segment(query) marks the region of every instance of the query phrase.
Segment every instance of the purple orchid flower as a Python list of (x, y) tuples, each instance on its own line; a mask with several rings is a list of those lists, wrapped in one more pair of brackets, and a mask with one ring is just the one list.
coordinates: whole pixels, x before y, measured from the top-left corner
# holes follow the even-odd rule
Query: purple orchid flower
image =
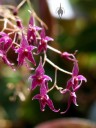
[(47, 93), (47, 88), (46, 90), (45, 82), (43, 82), (42, 86), (40, 88), (40, 94), (35, 95), (32, 99), (32, 100), (36, 99), (39, 100), (40, 104), (40, 107), (41, 111), (45, 111), (45, 106), (48, 105), (51, 110), (55, 112), (59, 112), (60, 109), (56, 110), (58, 109), (55, 109), (52, 101), (49, 97)]
[(38, 46), (38, 51), (37, 52), (38, 54), (42, 52), (47, 50), (47, 45), (48, 41), (53, 41), (54, 39), (45, 35), (45, 29), (43, 27), (42, 30), (40, 34), (41, 38)]
[(47, 83), (50, 79), (51, 82), (52, 80), (49, 76), (45, 75), (45, 73), (42, 63), (42, 59), (40, 59), (40, 62), (38, 66), (35, 71), (35, 74), (29, 77), (32, 79), (32, 83), (31, 88), (33, 91), (38, 85), (41, 86), (44, 82), (47, 89), (48, 87)]
[(66, 52), (62, 52), (64, 53), (61, 53), (61, 57), (65, 58), (66, 59), (74, 62), (77, 61), (74, 55), (74, 54)]
[(29, 43), (30, 44), (34, 44), (31, 42), (35, 42), (36, 45), (37, 43), (37, 41), (36, 32), (42, 29), (43, 28), (41, 28), (37, 26), (35, 26), (34, 18), (31, 16), (29, 21), (29, 25), (27, 33), (27, 39)]
[(12, 40), (9, 36), (9, 35), (3, 32), (0, 32), (0, 51), (2, 48), (3, 51), (8, 52), (9, 49), (12, 44)]
[(34, 51), (35, 47), (33, 46), (28, 44), (28, 43), (23, 33), (22, 34), (22, 39), (20, 45), (20, 47), (14, 51), (16, 51), (17, 54), (18, 52), (18, 58), (17, 59), (19, 67), (21, 64), (22, 66), (25, 60), (25, 58), (26, 58), (35, 65), (36, 65), (32, 52), (33, 49)]
[(66, 113), (69, 109), (72, 102), (75, 106), (78, 106), (77, 101), (76, 102), (77, 97), (75, 93), (76, 92), (72, 92), (68, 89), (65, 89), (60, 92), (63, 94), (64, 94), (68, 92), (69, 92), (70, 96), (69, 97), (67, 109), (63, 112), (60, 113), (62, 114)]
[(72, 72), (72, 78), (68, 80), (67, 85), (66, 89), (67, 88), (68, 90), (71, 86), (73, 90), (73, 91), (77, 91), (80, 87), (82, 83), (82, 81), (88, 82), (87, 81), (87, 79), (82, 75), (78, 75), (79, 71), (78, 63), (76, 62), (74, 62), (74, 66)]
[(0, 56), (4, 62), (6, 64), (12, 68), (13, 68), (13, 65), (15, 64), (11, 63), (10, 62), (7, 57), (7, 53), (11, 47), (12, 45), (12, 40), (9, 36), (9, 35), (4, 32), (0, 32)]

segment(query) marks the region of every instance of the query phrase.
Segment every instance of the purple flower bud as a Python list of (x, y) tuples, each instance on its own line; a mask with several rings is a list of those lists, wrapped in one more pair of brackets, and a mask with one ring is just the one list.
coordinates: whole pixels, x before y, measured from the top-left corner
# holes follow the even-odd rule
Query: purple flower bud
[(18, 17), (16, 20), (17, 25), (21, 30), (23, 27), (22, 22)]
[(16, 16), (18, 15), (18, 10), (19, 9), (15, 8), (13, 10), (13, 15)]
[(74, 55), (75, 54), (67, 53), (69, 52), (64, 52), (61, 54), (61, 58), (62, 57), (66, 59), (74, 62), (77, 61)]

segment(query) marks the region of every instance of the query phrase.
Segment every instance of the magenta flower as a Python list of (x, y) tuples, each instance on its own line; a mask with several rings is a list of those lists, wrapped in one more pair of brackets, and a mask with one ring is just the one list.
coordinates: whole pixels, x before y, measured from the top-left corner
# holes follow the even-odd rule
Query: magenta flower
[(45, 106), (48, 105), (51, 110), (55, 112), (59, 112), (60, 109), (56, 110), (58, 109), (55, 109), (52, 101), (49, 97), (47, 93), (47, 88), (46, 90), (45, 82), (43, 82), (41, 87), (40, 88), (40, 94), (35, 95), (32, 99), (32, 100), (36, 99), (39, 100), (40, 104), (40, 107), (41, 111), (45, 111)]
[(60, 113), (62, 114), (66, 113), (69, 109), (72, 102), (75, 106), (78, 106), (77, 101), (76, 102), (77, 97), (75, 93), (76, 92), (72, 92), (68, 89), (65, 89), (60, 92), (63, 94), (64, 94), (68, 92), (69, 92), (70, 97), (69, 95), (69, 97), (67, 109), (63, 112)]
[(53, 38), (49, 37), (45, 35), (45, 29), (43, 27), (42, 30), (40, 34), (41, 38), (38, 46), (38, 51), (37, 52), (38, 54), (42, 52), (47, 50), (47, 45), (48, 41), (53, 41)]
[(75, 62), (73, 61), (77, 61), (74, 55), (74, 54), (66, 52), (62, 52), (64, 53), (61, 53), (61, 57), (65, 58), (65, 59)]
[(29, 77), (32, 79), (32, 83), (31, 88), (33, 90), (39, 85), (40, 86), (44, 83), (46, 84), (44, 85), (48, 88), (47, 82), (50, 80), (51, 82), (52, 80), (49, 76), (45, 75), (45, 72), (42, 64), (42, 60), (40, 58), (40, 62), (38, 66), (35, 71), (35, 74)]
[(3, 32), (0, 32), (0, 56), (4, 62), (5, 63), (9, 66), (13, 68), (13, 64), (14, 65), (12, 62), (11, 64), (7, 57), (7, 53), (11, 47), (12, 45), (12, 40), (9, 36), (9, 35)]
[(21, 64), (22, 66), (25, 60), (25, 58), (26, 58), (35, 65), (36, 65), (32, 52), (33, 49), (34, 51), (35, 47), (33, 46), (28, 44), (28, 43), (23, 33), (22, 35), (22, 39), (20, 44), (20, 48), (19, 48), (15, 50), (16, 52), (17, 54), (18, 52), (18, 58), (17, 59), (19, 67)]
[(74, 66), (72, 72), (72, 78), (68, 80), (67, 85), (66, 89), (67, 88), (68, 90), (71, 86), (74, 92), (75, 91), (79, 89), (82, 83), (82, 81), (88, 82), (87, 81), (87, 79), (82, 75), (78, 75), (79, 71), (78, 63), (76, 62), (74, 62)]
[(0, 32), (0, 50), (2, 50), (7, 53), (12, 44), (12, 40), (9, 36), (9, 35), (3, 32)]
[[(27, 39), (30, 44), (37, 44), (37, 41), (36, 32), (42, 29), (43, 28), (41, 28), (37, 26), (35, 26), (34, 18), (31, 16), (29, 21), (29, 25), (27, 33)], [(36, 43), (33, 43), (34, 42)]]

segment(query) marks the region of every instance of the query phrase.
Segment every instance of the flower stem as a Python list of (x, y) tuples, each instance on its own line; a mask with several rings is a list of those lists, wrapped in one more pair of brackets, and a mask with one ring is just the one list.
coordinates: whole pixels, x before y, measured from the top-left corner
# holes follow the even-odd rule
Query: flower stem
[(55, 68), (55, 76), (54, 85), (58, 84), (57, 83), (57, 68)]
[(26, 1), (27, 0), (24, 0), (21, 2), (20, 3), (17, 7), (17, 9), (20, 9)]
[(6, 29), (7, 25), (7, 21), (8, 21), (5, 17), (4, 20), (4, 25), (2, 31), (2, 32)]
[(47, 44), (47, 48), (59, 54), (61, 54), (61, 51), (58, 50), (48, 45)]
[(52, 62), (46, 57), (46, 61), (55, 68), (62, 72), (67, 74), (72, 75), (72, 73), (65, 70), (56, 65)]

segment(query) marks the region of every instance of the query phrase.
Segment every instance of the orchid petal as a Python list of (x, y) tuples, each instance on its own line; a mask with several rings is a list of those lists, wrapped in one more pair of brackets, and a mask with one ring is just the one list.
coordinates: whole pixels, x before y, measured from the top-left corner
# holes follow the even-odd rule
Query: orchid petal
[(36, 95), (31, 99), (34, 100), (35, 99), (40, 100), (41, 96), (42, 95), (38, 94)]
[(27, 57), (30, 62), (32, 62), (35, 66), (36, 64), (35, 60), (31, 52), (28, 52), (28, 56)]
[(61, 109), (56, 110), (58, 109), (55, 109), (53, 103), (51, 99), (48, 99), (47, 102), (47, 104), (51, 110), (55, 112), (59, 112), (60, 110)]
[(54, 39), (48, 36), (47, 37), (46, 35), (45, 40), (50, 41), (54, 41)]
[(45, 29), (43, 27), (40, 34), (41, 38), (45, 38)]
[(47, 47), (46, 43), (41, 44), (43, 43), (41, 43), (38, 47), (37, 55), (38, 53), (39, 55), (42, 51), (46, 51)]
[(27, 48), (25, 47), (29, 45), (23, 33), (22, 32), (22, 37), (21, 44), (20, 42), (21, 47), (25, 48)]
[(72, 71), (73, 75), (73, 76), (77, 76), (79, 72), (79, 70), (78, 63), (76, 62), (74, 62), (74, 66)]
[(49, 82), (49, 79), (52, 83), (52, 81), (51, 77), (50, 77), (46, 75), (44, 75), (44, 80), (48, 80)]
[(15, 70), (16, 69), (12, 66), (15, 64), (11, 63), (10, 62), (4, 54), (2, 58), (4, 62), (4, 63), (11, 67), (11, 68)]
[(67, 81), (67, 85), (66, 88), (68, 89), (72, 87), (72, 78)]
[(32, 84), (30, 89), (33, 90), (37, 87), (38, 83), (34, 78), (32, 81)]
[(79, 75), (77, 76), (78, 80), (82, 81), (85, 80), (83, 81), (87, 82), (87, 80), (83, 75)]
[(71, 94), (70, 95), (68, 102), (67, 109), (63, 112), (61, 112), (61, 114), (65, 114), (69, 109), (72, 102), (77, 106), (78, 106), (77, 102), (76, 101), (76, 96), (75, 92), (71, 92), (70, 90), (65, 90), (67, 91)]
[(30, 24), (33, 26), (35, 22), (33, 17), (31, 16), (29, 21), (29, 25)]
[(4, 50), (5, 51), (7, 52), (9, 49), (12, 43), (12, 39), (10, 37), (7, 41), (7, 43), (5, 43)]
[(65, 89), (60, 91), (61, 94), (64, 94), (71, 91), (69, 89)]
[(40, 92), (41, 96), (43, 96), (47, 94), (47, 89), (45, 85), (45, 82), (43, 82), (40, 88)]
[(4, 37), (5, 36), (9, 36), (4, 32), (0, 32), (0, 36)]
[(71, 98), (69, 98), (67, 108), (65, 111), (59, 113), (64, 114), (69, 110), (71, 103)]
[(44, 75), (45, 72), (42, 64), (42, 60), (41, 58), (38, 66), (36, 69), (36, 74), (39, 75)]
[(35, 26), (35, 27), (37, 31), (42, 30), (42, 28), (41, 27)]
[(80, 81), (80, 83), (72, 89), (74, 90), (72, 91), (75, 91), (76, 92), (80, 87), (82, 83), (82, 81)]
[(70, 97), (73, 103), (77, 106), (78, 106), (76, 99), (77, 98), (75, 92), (72, 92), (70, 93), (71, 97)]
[(39, 100), (40, 106), (41, 111), (45, 111), (45, 109), (46, 101), (41, 100), (40, 102)]
[(23, 53), (19, 53), (18, 56), (17, 60), (18, 62), (19, 67), (21, 65), (23, 65), (24, 59), (25, 57)]

